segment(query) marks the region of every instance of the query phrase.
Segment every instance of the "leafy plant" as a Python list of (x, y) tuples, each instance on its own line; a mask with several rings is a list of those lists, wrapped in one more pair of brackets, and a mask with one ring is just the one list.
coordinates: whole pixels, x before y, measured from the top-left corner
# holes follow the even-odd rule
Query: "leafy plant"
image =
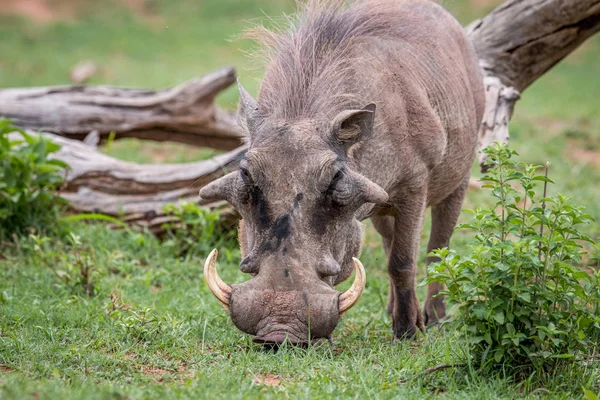
[(22, 235), (32, 230), (43, 231), (52, 229), (58, 217), (57, 206), (59, 198), (54, 194), (63, 181), (62, 171), (69, 166), (60, 160), (47, 158), (50, 154), (59, 150), (60, 146), (40, 136), (33, 136), (21, 129), (12, 125), (8, 119), (0, 119), (0, 241), (16, 235)]
[(174, 220), (164, 225), (168, 236), (165, 244), (174, 248), (175, 252), (179, 256), (206, 255), (215, 247), (235, 247), (235, 231), (224, 225), (218, 213), (209, 211), (201, 207), (195, 203), (183, 203), (179, 205), (172, 204), (165, 206), (164, 210)]
[(122, 330), (124, 334), (135, 342), (148, 343), (155, 342), (160, 335), (165, 335), (169, 338), (162, 337), (161, 341), (170, 344), (177, 342), (189, 329), (188, 323), (174, 318), (169, 312), (159, 313), (152, 307), (146, 307), (142, 309), (136, 309), (123, 301), (117, 293), (114, 292), (110, 294), (110, 303), (106, 310), (106, 314), (114, 320)]
[(61, 242), (56, 240), (31, 234), (29, 238), (34, 251), (41, 257), (39, 263), (51, 269), (61, 283), (63, 283), (74, 294), (84, 294), (88, 297), (94, 296), (95, 292), (95, 286), (98, 276), (105, 271), (97, 265), (94, 249), (83, 245), (80, 237), (70, 232), (67, 238), (67, 247)]
[[(524, 370), (535, 369), (539, 371), (576, 357), (583, 358), (598, 348), (600, 341), (600, 272), (597, 268), (599, 259), (598, 246), (579, 230), (581, 226), (590, 222), (592, 218), (562, 195), (547, 197), (547, 185), (553, 183), (548, 177), (548, 164), (543, 175), (538, 174), (539, 167), (516, 162), (517, 153), (504, 145), (496, 144), (487, 149), (488, 163), (492, 167), (482, 179), (496, 201), (493, 207), (471, 210), (473, 220), (458, 227), (474, 232), (475, 237), (470, 246), (472, 253), (464, 256), (450, 249), (435, 250), (432, 254), (440, 258), (441, 262), (431, 264), (426, 282), (440, 282), (448, 287), (442, 292), (449, 304), (457, 306), (456, 315), (448, 321), (465, 336), (476, 364), (485, 369), (502, 364)], [(591, 260), (597, 267), (583, 268), (586, 252), (582, 244), (587, 242), (597, 251)], [(538, 195), (539, 183), (543, 184), (543, 196)]]

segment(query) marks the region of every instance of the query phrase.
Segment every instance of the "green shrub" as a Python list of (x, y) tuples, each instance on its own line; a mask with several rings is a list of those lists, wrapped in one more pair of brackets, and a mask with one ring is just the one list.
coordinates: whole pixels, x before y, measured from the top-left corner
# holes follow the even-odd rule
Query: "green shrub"
[[(48, 155), (59, 150), (60, 146), (40, 136), (33, 136), (14, 126), (7, 119), (0, 119), (0, 240), (4, 240), (15, 235), (22, 235), (32, 230), (39, 231), (45, 231), (54, 228), (58, 217), (57, 205), (59, 200), (55, 193), (63, 181), (63, 170), (68, 167), (63, 161), (48, 159)], [(20, 137), (14, 135), (8, 136), (12, 133), (18, 133)]]
[(167, 235), (165, 245), (172, 247), (178, 256), (207, 256), (212, 249), (216, 247), (232, 248), (236, 246), (236, 231), (222, 221), (218, 213), (209, 211), (195, 203), (183, 203), (178, 205), (172, 204), (164, 207), (165, 213), (175, 219), (172, 221), (162, 226), (166, 229)]
[[(581, 358), (598, 350), (600, 339), (600, 277), (598, 252), (589, 259), (585, 259), (586, 252), (582, 244), (586, 242), (598, 251), (598, 246), (580, 231), (580, 227), (593, 219), (579, 207), (572, 205), (566, 196), (546, 197), (547, 185), (552, 182), (546, 174), (538, 174), (539, 167), (516, 162), (513, 158), (518, 153), (502, 145), (496, 144), (487, 150), (489, 163), (492, 167), (482, 179), (496, 201), (492, 208), (479, 208), (473, 212), (474, 219), (458, 227), (474, 232), (475, 237), (470, 246), (472, 254), (462, 255), (445, 248), (431, 253), (440, 258), (442, 262), (431, 264), (426, 282), (439, 282), (448, 286), (443, 292), (449, 305), (456, 305), (456, 315), (448, 322), (466, 337), (475, 364), (484, 369), (501, 365), (523, 372), (557, 366), (568, 359)], [(538, 183), (543, 186), (543, 196), (538, 195)]]

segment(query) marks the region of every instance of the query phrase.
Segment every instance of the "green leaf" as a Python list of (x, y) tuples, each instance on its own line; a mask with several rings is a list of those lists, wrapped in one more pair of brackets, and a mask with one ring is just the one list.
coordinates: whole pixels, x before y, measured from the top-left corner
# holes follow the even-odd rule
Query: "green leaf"
[(583, 393), (584, 391), (583, 398), (586, 400), (598, 400), (599, 396), (593, 392), (587, 389), (583, 388), (582, 387)]
[(61, 218), (61, 221), (70, 222), (80, 221), (85, 220), (97, 220), (110, 222), (120, 226), (124, 228), (128, 228), (128, 225), (122, 221), (118, 219), (108, 215), (96, 213), (89, 213), (85, 214), (79, 214), (68, 216)]
[(505, 316), (503, 311), (499, 311), (495, 313), (492, 316), (495, 321), (502, 325), (505, 321)]
[(46, 151), (49, 155), (49, 153), (53, 153), (59, 151), (61, 148), (62, 147), (58, 144), (48, 139), (44, 138), (42, 139), (45, 143)]
[(58, 172), (64, 169), (60, 166), (47, 163), (43, 163), (45, 164), (38, 164), (37, 168), (39, 173), (51, 173)]
[(519, 292), (518, 294), (517, 292), (517, 297), (529, 303), (530, 301), (531, 303), (531, 294), (528, 292)]
[(552, 356), (552, 358), (559, 359), (567, 359), (574, 358), (574, 355), (569, 353), (564, 353), (562, 354), (557, 354)]
[(67, 169), (70, 168), (69, 164), (61, 160), (55, 159), (51, 159), (46, 161), (47, 164), (51, 164), (59, 166), (63, 168), (63, 169)]
[(494, 354), (494, 358), (497, 363), (500, 363), (502, 360), (504, 355), (504, 351), (501, 347), (500, 349), (497, 349)]
[(549, 178), (546, 177), (542, 175), (540, 175), (532, 178), (533, 181), (541, 181), (550, 183), (554, 184), (555, 182)]

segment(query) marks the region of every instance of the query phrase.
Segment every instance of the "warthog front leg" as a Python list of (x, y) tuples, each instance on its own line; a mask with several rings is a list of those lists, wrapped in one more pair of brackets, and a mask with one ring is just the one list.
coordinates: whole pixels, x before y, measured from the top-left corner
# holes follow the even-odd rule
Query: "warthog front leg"
[(398, 338), (410, 338), (415, 335), (417, 329), (424, 331), (424, 324), (415, 289), (415, 274), (420, 235), (426, 201), (424, 191), (417, 194), (411, 193), (396, 203), (396, 214), (394, 218), (394, 228), (388, 264), (388, 270), (390, 278), (390, 305), (394, 335)]
[[(371, 218), (373, 225), (377, 232), (381, 235), (383, 247), (386, 255), (386, 266), (389, 261), (389, 259), (391, 248), (394, 230), (394, 225), (395, 217), (387, 215), (383, 215), (381, 216), (375, 216)], [(388, 300), (388, 314), (391, 315), (393, 307), (393, 291), (392, 286), (390, 281)]]

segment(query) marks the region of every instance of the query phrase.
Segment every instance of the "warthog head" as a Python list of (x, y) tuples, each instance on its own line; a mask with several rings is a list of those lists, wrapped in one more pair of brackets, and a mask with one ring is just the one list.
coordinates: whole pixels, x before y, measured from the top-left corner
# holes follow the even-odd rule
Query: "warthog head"
[[(239, 232), (239, 239), (242, 251), (241, 271), (254, 277), (242, 284), (229, 286), (220, 279), (216, 270), (217, 251), (213, 250), (205, 263), (205, 278), (211, 290), (231, 315), (234, 324), (242, 331), (254, 335), (256, 342), (277, 344), (286, 340), (302, 345), (313, 339), (330, 337), (341, 315), (356, 303), (361, 295), (365, 284), (364, 268), (358, 259), (362, 238), (361, 226), (355, 215), (357, 210), (367, 203), (385, 203), (389, 197), (381, 187), (355, 171), (347, 155), (350, 146), (370, 135), (373, 124), (375, 105), (370, 104), (361, 109), (343, 111), (331, 120), (318, 119), (287, 121), (261, 116), (256, 103), (240, 85), (241, 95), (239, 121), (249, 134), (249, 148), (238, 169), (202, 188), (200, 195), (205, 199), (224, 199), (233, 205), (242, 216)], [(332, 287), (349, 277), (356, 270), (356, 278), (351, 288), (342, 294)]]

